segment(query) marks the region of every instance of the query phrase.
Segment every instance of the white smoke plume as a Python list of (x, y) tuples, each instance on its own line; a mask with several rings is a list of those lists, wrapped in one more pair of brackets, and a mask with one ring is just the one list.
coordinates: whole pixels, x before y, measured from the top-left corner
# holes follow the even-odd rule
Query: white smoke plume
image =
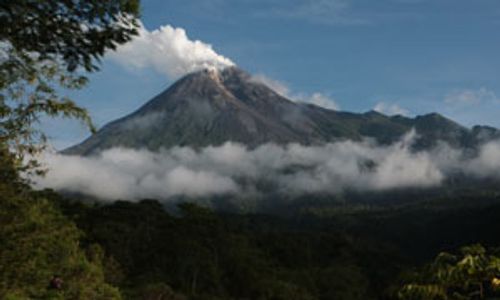
[(139, 35), (129, 42), (118, 47), (116, 51), (109, 52), (109, 57), (116, 62), (129, 68), (152, 68), (161, 73), (167, 75), (170, 79), (175, 79), (189, 73), (205, 69), (220, 69), (235, 65), (231, 60), (215, 52), (211, 45), (198, 40), (191, 40), (187, 35), (185, 30), (181, 28), (176, 28), (169, 25), (164, 26), (152, 31), (148, 31), (141, 22), (139, 28)]
[(45, 153), (42, 159), (50, 170), (45, 178), (38, 178), (36, 186), (86, 194), (106, 200), (126, 199), (135, 200), (146, 198), (167, 199), (176, 196), (250, 195), (255, 196), (260, 194), (258, 183), (264, 183), (281, 195), (296, 196), (311, 193), (322, 193), (335, 194), (345, 190), (376, 191), (409, 187), (414, 188), (439, 186), (451, 172), (459, 171), (475, 177), (500, 177), (500, 142), (492, 142), (483, 146), (476, 158), (468, 158), (461, 152), (443, 144), (430, 151), (414, 153), (410, 148), (414, 137), (413, 132), (393, 145), (383, 146), (367, 140), (362, 142), (345, 141), (318, 146), (304, 146), (296, 144), (285, 146), (267, 144), (252, 150), (240, 144), (229, 143), (216, 147), (207, 147), (197, 151), (187, 147), (178, 147), (157, 152), (116, 148), (108, 150), (95, 157), (66, 156), (54, 153)]

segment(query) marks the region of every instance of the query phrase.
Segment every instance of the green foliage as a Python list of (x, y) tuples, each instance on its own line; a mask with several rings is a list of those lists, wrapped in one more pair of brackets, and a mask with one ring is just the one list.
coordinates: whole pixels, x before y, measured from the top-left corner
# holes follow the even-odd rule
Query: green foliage
[[(54, 81), (60, 80), (59, 85), (65, 88), (81, 88), (87, 81), (82, 77), (70, 74), (63, 70), (59, 64), (53, 62), (37, 63), (26, 54), (20, 54), (24, 58), (16, 57), (13, 49), (9, 57), (10, 61), (4, 61), (0, 66), (0, 143), (9, 145), (21, 162), (24, 154), (34, 154), (45, 142), (45, 135), (34, 127), (43, 115), (52, 117), (60, 115), (82, 120), (92, 129), (91, 122), (86, 110), (78, 106), (68, 98), (59, 96), (54, 85)], [(30, 161), (28, 167), (36, 165), (35, 161)]]
[(5, 183), (3, 184), (10, 183), (13, 188), (18, 180), (18, 176), (17, 169), (15, 165), (15, 156), (9, 150), (6, 145), (0, 144), (0, 182)]
[[(287, 221), (259, 216), (223, 215), (192, 204), (180, 205), (175, 215), (168, 214), (162, 205), (155, 201), (145, 201), (134, 203), (120, 201), (110, 205), (92, 207), (73, 202), (60, 201), (64, 211), (73, 218), (86, 234), (86, 244), (99, 243), (120, 265), (124, 278), (119, 284), (125, 295), (133, 299), (142, 299), (148, 295), (170, 294), (167, 286), (172, 288), (172, 293), (187, 295), (191, 299), (341, 299), (349, 300), (374, 298), (370, 290), (382, 276), (375, 268), (363, 262), (362, 257), (377, 258), (377, 245), (367, 246), (353, 241), (340, 232), (324, 229), (297, 230)], [(373, 274), (373, 280), (366, 275)], [(393, 261), (395, 255), (389, 255)]]
[[(46, 136), (35, 127), (42, 116), (60, 116), (79, 119), (93, 128), (87, 112), (65, 96), (60, 96), (61, 90), (82, 88), (88, 82), (83, 73), (98, 70), (97, 64), (106, 51), (130, 40), (136, 32), (136, 17), (138, 13), (138, 0), (71, 1), (55, 0), (20, 0), (16, 1), (0, 1), (0, 256), (0, 299), (121, 299), (119, 291), (105, 282), (107, 278), (114, 281), (120, 281), (119, 268), (112, 258), (107, 258), (99, 246), (89, 245), (86, 254), (80, 247), (81, 232), (42, 194), (33, 192), (20, 177), (20, 172), (33, 170), (37, 165), (36, 161), (23, 159), (26, 154), (30, 156), (43, 148)], [(48, 284), (55, 278), (63, 279), (62, 288), (50, 289)], [(107, 273), (103, 273), (103, 264), (107, 265)]]
[(18, 0), (16, 1), (3, 1), (0, 5), (0, 40), (8, 42), (14, 49), (27, 53), (36, 53), (40, 61), (48, 60), (53, 61), (62, 60), (68, 71), (73, 71), (79, 67), (83, 67), (88, 71), (97, 70), (93, 59), (99, 59), (107, 49), (114, 49), (117, 45), (129, 41), (131, 36), (136, 33), (134, 27), (135, 21), (134, 17), (138, 14), (139, 6), (139, 0), (79, 0), (73, 1), (51, 0)]
[[(81, 249), (79, 243), (81, 232), (57, 210), (51, 202), (30, 192), (26, 187), (16, 187), (0, 182), (0, 299), (121, 299), (118, 290), (105, 283), (102, 268), (102, 251), (96, 246), (91, 247), (87, 256)], [(51, 279), (55, 274), (63, 280), (62, 290), (52, 290), (48, 288)]]
[[(117, 289), (106, 283), (107, 277), (115, 279), (112, 260), (106, 259), (100, 247), (96, 245), (89, 245), (87, 253), (80, 247), (81, 232), (74, 224), (61, 214), (60, 210), (55, 206), (53, 199), (46, 198), (44, 193), (33, 192), (19, 176), (19, 168), (14, 154), (8, 150), (6, 145), (0, 144), (0, 299), (121, 299), (120, 293)], [(63, 280), (62, 290), (49, 289), (49, 283), (55, 274)], [(111, 265), (109, 275), (103, 272), (103, 264)]]
[(441, 253), (437, 257), (418, 277), (416, 282), (407, 284), (399, 291), (399, 298), (411, 300), (416, 299), (434, 299), (438, 300), (459, 299), (469, 300), (476, 299), (489, 299), (500, 296), (499, 282), (500, 272), (500, 258), (494, 255), (488, 254), (485, 248), (480, 245), (473, 245), (461, 248), (459, 254)]
[[(45, 196), (57, 200), (66, 215), (70, 216), (86, 234), (85, 244), (99, 243), (105, 251), (108, 261), (110, 256), (115, 260), (105, 272), (120, 275), (114, 283), (120, 287), (127, 299), (139, 299), (145, 295), (163, 295), (169, 286), (175, 294), (197, 299), (395, 299), (400, 288), (405, 274), (429, 261), (438, 253), (451, 245), (461, 245), (479, 242), (491, 246), (500, 245), (498, 218), (500, 214), (500, 202), (497, 193), (482, 191), (482, 195), (477, 193), (461, 198), (456, 196), (400, 205), (343, 205), (317, 206), (303, 214), (282, 216), (217, 213), (194, 204), (183, 204), (169, 213), (161, 203), (151, 200), (135, 203), (120, 201), (111, 204), (90, 206), (77, 202), (69, 202), (47, 191)], [(411, 288), (427, 295), (443, 293), (442, 286), (431, 280), (432, 276), (423, 274), (425, 281), (421, 277), (403, 281), (413, 284)], [(483, 285), (485, 296), (500, 284), (496, 276)], [(441, 264), (453, 266), (466, 256), (456, 254), (456, 260), (441, 260)], [(471, 257), (481, 256), (481, 251), (467, 249)], [(461, 276), (470, 276), (471, 268), (461, 268)], [(469, 283), (472, 289), (476, 288), (475, 283)], [(477, 271), (474, 276), (484, 276)], [(485, 257), (494, 256), (486, 252)]]
[[(136, 32), (136, 17), (138, 13), (138, 0), (116, 0), (94, 1), (82, 0), (72, 1), (50, 0), (17, 0), (15, 1), (1, 1), (0, 6), (0, 144), (7, 144), (21, 160), (23, 155), (35, 153), (45, 141), (45, 135), (35, 128), (41, 116), (60, 116), (80, 119), (92, 129), (93, 128), (86, 110), (77, 105), (67, 97), (58, 95), (62, 89), (81, 89), (88, 80), (82, 74), (82, 69), (89, 72), (98, 70), (97, 64), (107, 49), (114, 49), (117, 45), (129, 41)], [(36, 162), (31, 160), (31, 166), (36, 166)]]
[(136, 290), (129, 295), (130, 299), (145, 300), (188, 300), (184, 295), (174, 292), (172, 288), (166, 284), (161, 282), (159, 283), (150, 283), (140, 287), (136, 288)]

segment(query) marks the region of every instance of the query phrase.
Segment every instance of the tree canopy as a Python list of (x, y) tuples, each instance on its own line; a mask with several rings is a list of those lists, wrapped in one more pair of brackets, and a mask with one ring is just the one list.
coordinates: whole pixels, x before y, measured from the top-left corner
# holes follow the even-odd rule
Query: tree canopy
[(477, 299), (491, 299), (500, 295), (500, 258), (492, 253), (488, 253), (484, 247), (480, 245), (465, 246), (461, 248), (458, 254), (448, 253), (444, 252), (438, 255), (434, 261), (423, 271), (419, 274), (414, 282), (406, 284), (399, 292), (399, 298), (406, 300), (437, 300), (460, 299), (468, 300)]
[[(76, 226), (60, 213), (54, 203), (44, 197), (18, 187), (0, 181), (0, 299), (121, 299), (120, 294), (118, 290), (105, 282), (103, 267), (103, 253), (98, 246), (88, 247), (86, 251), (80, 247), (81, 232)], [(60, 289), (49, 289), (50, 280), (54, 275), (62, 278), (62, 285)]]
[(98, 70), (98, 63), (107, 50), (115, 49), (117, 45), (127, 42), (137, 33), (137, 19), (139, 12), (139, 0), (19, 0), (19, 1), (0, 1), (0, 143), (6, 144), (19, 155), (36, 151), (45, 140), (45, 135), (34, 127), (42, 115), (70, 117), (80, 119), (92, 129), (92, 124), (86, 110), (76, 104), (68, 98), (60, 95), (62, 90), (82, 88), (88, 82), (84, 72), (92, 72)]

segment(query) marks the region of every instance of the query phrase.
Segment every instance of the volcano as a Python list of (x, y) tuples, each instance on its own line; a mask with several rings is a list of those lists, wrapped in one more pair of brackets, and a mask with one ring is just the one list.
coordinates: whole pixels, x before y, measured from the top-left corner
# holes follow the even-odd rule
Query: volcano
[(360, 114), (336, 111), (311, 104), (295, 102), (281, 95), (246, 72), (236, 67), (230, 67), (222, 70), (204, 70), (187, 75), (129, 115), (109, 123), (97, 132), (81, 143), (63, 151), (63, 153), (73, 155), (93, 155), (103, 150), (115, 147), (155, 150), (177, 146), (187, 146), (195, 148), (220, 145), (229, 141), (244, 144), (251, 148), (268, 143), (282, 144), (297, 143), (307, 145), (316, 145), (343, 140), (353, 140), (358, 141), (364, 138), (372, 138), (383, 144), (392, 143), (414, 128), (418, 135), (416, 147), (427, 148), (442, 140), (455, 147), (472, 147), (500, 136), (500, 132), (494, 128), (482, 126), (476, 126), (470, 129), (460, 125), (436, 113), (410, 118), (399, 115), (390, 117), (374, 111)]

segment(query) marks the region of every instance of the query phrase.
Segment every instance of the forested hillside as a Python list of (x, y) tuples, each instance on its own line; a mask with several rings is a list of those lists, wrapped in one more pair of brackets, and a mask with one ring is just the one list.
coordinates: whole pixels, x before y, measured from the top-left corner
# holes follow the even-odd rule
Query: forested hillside
[[(131, 300), (143, 295), (169, 293), (182, 300), (182, 295), (191, 299), (399, 299), (431, 299), (400, 293), (402, 286), (413, 281), (425, 265), (441, 252), (457, 253), (462, 246), (480, 243), (489, 250), (500, 246), (498, 218), (500, 214), (500, 197), (493, 192), (484, 192), (481, 196), (465, 195), (461, 198), (431, 198), (407, 204), (369, 205), (334, 205), (305, 209), (293, 216), (281, 217), (275, 215), (218, 213), (194, 204), (181, 204), (176, 211), (167, 212), (162, 204), (153, 200), (145, 200), (138, 203), (119, 201), (112, 204), (85, 205), (80, 202), (68, 201), (47, 190), (44, 195), (54, 200), (85, 234), (84, 244), (99, 243), (105, 250), (108, 263), (107, 275)], [(495, 270), (490, 279), (500, 274)], [(464, 299), (481, 299), (473, 297)]]

